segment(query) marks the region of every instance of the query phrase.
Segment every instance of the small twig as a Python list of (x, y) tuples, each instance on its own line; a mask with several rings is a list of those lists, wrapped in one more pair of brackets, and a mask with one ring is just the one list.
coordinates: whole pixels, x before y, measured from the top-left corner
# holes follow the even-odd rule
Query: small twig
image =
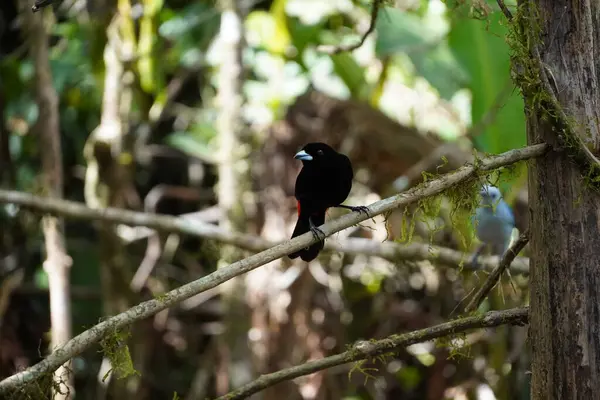
[(370, 359), (382, 354), (395, 351), (399, 348), (475, 329), (496, 327), (503, 325), (511, 325), (522, 326), (528, 322), (528, 307), (499, 311), (492, 311), (482, 315), (463, 318), (424, 329), (407, 333), (393, 335), (381, 340), (371, 341), (362, 341), (354, 344), (352, 348), (346, 352), (316, 360), (268, 374), (263, 375), (254, 381), (215, 400), (222, 400), (246, 399), (252, 395), (276, 384), (337, 366), (356, 361)]
[(512, 22), (513, 17), (512, 14), (504, 2), (504, 0), (497, 0), (497, 2), (504, 15), (505, 15), (509, 22)]
[(373, 7), (371, 12), (370, 23), (369, 27), (366, 32), (362, 36), (358, 43), (342, 46), (344, 45), (333, 46), (335, 45), (322, 45), (318, 47), (319, 51), (332, 55), (355, 50), (356, 49), (361, 47), (364, 43), (369, 34), (371, 34), (375, 30), (376, 24), (377, 19), (380, 7), (383, 0), (373, 0)]
[(506, 251), (497, 267), (492, 272), (481, 287), (476, 293), (466, 307), (464, 312), (471, 312), (478, 308), (481, 303), (493, 288), (499, 280), (503, 272), (508, 269), (510, 265), (519, 253), (525, 246), (528, 242), (529, 231), (527, 230), (519, 236), (519, 239)]

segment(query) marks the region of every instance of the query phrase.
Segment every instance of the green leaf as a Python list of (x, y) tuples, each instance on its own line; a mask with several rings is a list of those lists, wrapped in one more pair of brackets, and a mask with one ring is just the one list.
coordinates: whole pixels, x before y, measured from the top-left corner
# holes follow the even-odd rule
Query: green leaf
[(375, 48), (376, 53), (380, 58), (399, 53), (406, 53), (411, 60), (418, 74), (426, 79), (433, 87), (437, 89), (441, 97), (448, 99), (457, 91), (465, 86), (468, 81), (468, 75), (455, 58), (444, 38), (443, 29), (434, 25), (436, 21), (432, 19), (422, 19), (415, 15), (393, 8), (385, 7), (380, 18), (378, 18), (376, 25), (377, 38)]
[(434, 32), (424, 28), (422, 20), (416, 16), (395, 8), (389, 7), (383, 7), (380, 11), (380, 15), (376, 22), (376, 29), (377, 37), (375, 47), (376, 54), (380, 57), (396, 53), (403, 52), (415, 47), (425, 46), (430, 43), (434, 43), (438, 39), (438, 35)]
[[(477, 124), (498, 102), (500, 93), (507, 91), (507, 85), (511, 85), (509, 48), (505, 40), (507, 29), (501, 22), (504, 18), (497, 8), (495, 1), (488, 1), (494, 12), (489, 15), (487, 21), (470, 19), (460, 10), (453, 11), (453, 19), (449, 36), (449, 45), (459, 61), (471, 76), (470, 88), (472, 93), (472, 116), (473, 124)], [(509, 96), (499, 103), (499, 109), (494, 119), (475, 140), (476, 147), (480, 150), (491, 153), (500, 153), (526, 144), (524, 109), (523, 101), (517, 90), (509, 91)]]
[(439, 43), (431, 52), (416, 52), (413, 54), (409, 53), (417, 72), (427, 80), (439, 92), (440, 98), (449, 99), (459, 90), (466, 86), (469, 80), (469, 76), (455, 58), (447, 43)]
[(358, 64), (350, 53), (341, 53), (339, 54), (331, 55), (331, 59), (333, 62), (335, 74), (339, 76), (349, 89), (353, 97), (361, 98), (360, 97), (367, 85), (365, 78), (365, 70)]
[[(293, 45), (298, 53), (298, 54), (302, 54), (306, 47), (310, 44), (315, 44), (318, 42), (319, 36), (323, 29), (324, 23), (323, 22), (313, 25), (304, 25), (299, 19), (291, 16), (288, 20), (288, 25), (290, 32)], [(297, 57), (297, 59), (301, 59), (301, 57)]]

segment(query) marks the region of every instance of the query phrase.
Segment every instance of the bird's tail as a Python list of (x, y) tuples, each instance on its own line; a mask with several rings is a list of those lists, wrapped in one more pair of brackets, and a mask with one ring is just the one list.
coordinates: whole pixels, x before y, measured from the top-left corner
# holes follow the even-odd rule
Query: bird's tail
[[(310, 220), (316, 228), (317, 227), (325, 223), (325, 211), (322, 212), (309, 214), (300, 212), (298, 218), (298, 220), (292, 235), (291, 238), (299, 236), (310, 231)], [(324, 247), (324, 241), (320, 241), (287, 256), (293, 260), (299, 256), (303, 261), (307, 262), (311, 261), (317, 257), (319, 253)]]

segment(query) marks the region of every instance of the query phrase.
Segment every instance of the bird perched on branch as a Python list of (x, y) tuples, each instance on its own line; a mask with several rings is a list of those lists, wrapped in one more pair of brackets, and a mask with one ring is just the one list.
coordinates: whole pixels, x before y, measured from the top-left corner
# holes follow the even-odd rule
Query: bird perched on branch
[(477, 238), (483, 243), (475, 253), (471, 262), (473, 267), (477, 268), (477, 258), (485, 247), (490, 247), (492, 254), (502, 257), (509, 247), (515, 222), (513, 213), (509, 205), (503, 200), (501, 192), (497, 187), (487, 184), (482, 186), (480, 191), (481, 199), (478, 207), (472, 219)]
[(298, 220), (292, 235), (292, 239), (311, 230), (316, 239), (321, 240), (288, 256), (292, 259), (299, 257), (306, 262), (315, 259), (324, 246), (325, 234), (317, 227), (325, 223), (326, 210), (331, 207), (337, 207), (349, 209), (355, 211), (369, 213), (366, 206), (352, 206), (342, 205), (349, 194), (352, 187), (353, 171), (349, 158), (343, 154), (337, 152), (325, 143), (316, 142), (305, 145), (299, 152), (295, 154), (294, 158), (302, 161), (303, 167), (297, 178), (295, 186), (295, 196), (297, 200)]

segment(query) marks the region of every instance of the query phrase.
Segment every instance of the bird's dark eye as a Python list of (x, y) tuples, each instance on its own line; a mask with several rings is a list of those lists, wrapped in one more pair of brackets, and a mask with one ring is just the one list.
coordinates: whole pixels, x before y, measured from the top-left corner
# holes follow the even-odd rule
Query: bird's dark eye
[(323, 151), (322, 150), (318, 150), (317, 153), (319, 155), (323, 155)]

